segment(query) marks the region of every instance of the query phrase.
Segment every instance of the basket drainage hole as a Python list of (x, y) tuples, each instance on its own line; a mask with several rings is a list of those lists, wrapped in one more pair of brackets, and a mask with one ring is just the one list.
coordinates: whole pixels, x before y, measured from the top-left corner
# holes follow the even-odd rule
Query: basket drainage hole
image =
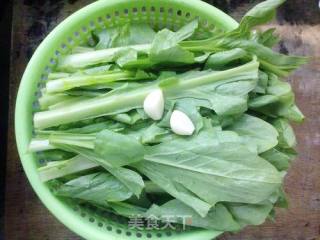
[(142, 234), (140, 233), (136, 233), (136, 237), (141, 238), (142, 236)]
[(147, 233), (146, 237), (147, 235), (147, 238), (152, 238), (152, 234), (151, 233)]
[(111, 226), (107, 226), (106, 228), (108, 231), (112, 231), (112, 227)]
[(94, 218), (89, 218), (89, 221), (93, 223), (95, 220)]
[(68, 43), (71, 44), (75, 43), (74, 42), (72, 38), (70, 36), (68, 39)]
[(100, 227), (104, 226), (103, 225), (103, 223), (99, 222), (98, 225)]
[(157, 233), (156, 235), (159, 239), (160, 237), (161, 239), (162, 235), (161, 233)]
[(182, 11), (180, 10), (178, 10), (177, 13), (178, 16), (181, 16), (182, 15)]
[(133, 234), (130, 232), (126, 232), (127, 237), (128, 236), (131, 236)]
[(81, 217), (85, 217), (87, 215), (85, 213), (81, 213)]
[(116, 232), (117, 234), (121, 234), (123, 232), (119, 229), (117, 229)]
[(44, 165), (45, 164), (45, 160), (44, 159), (40, 159), (39, 162), (40, 165)]
[(50, 60), (50, 64), (53, 65), (57, 64), (56, 63), (56, 62), (52, 57)]

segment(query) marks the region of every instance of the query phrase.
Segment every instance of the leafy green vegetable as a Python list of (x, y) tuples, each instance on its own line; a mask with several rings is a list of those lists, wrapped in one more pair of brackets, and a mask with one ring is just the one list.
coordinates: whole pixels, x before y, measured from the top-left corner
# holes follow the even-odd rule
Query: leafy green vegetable
[[(63, 146), (59, 145), (59, 147), (68, 151), (73, 152), (80, 155), (85, 158), (103, 167), (104, 168), (130, 189), (136, 196), (139, 196), (141, 192), (144, 187), (144, 182), (141, 176), (136, 172), (130, 169), (125, 168), (121, 167), (114, 168), (110, 162), (109, 161), (108, 156), (104, 156), (104, 158), (102, 158), (91, 150), (85, 149), (80, 147), (69, 145), (64, 144)], [(130, 159), (126, 159), (129, 160), (130, 162)]]
[(237, 203), (228, 204), (227, 207), (236, 220), (240, 225), (242, 227), (249, 225), (259, 225), (263, 223), (272, 209), (273, 207), (272, 203), (268, 202), (264, 203), (258, 204), (235, 204)]
[[(55, 195), (102, 209), (127, 218), (137, 216), (149, 219), (156, 217), (163, 222), (187, 225), (198, 228), (203, 228), (214, 237), (228, 231), (238, 231), (248, 225), (261, 225), (267, 218), (274, 219), (276, 207), (288, 208), (288, 201), (283, 190), (283, 179), (292, 161), (297, 155), (295, 150), (296, 140), (290, 121), (301, 122), (305, 118), (297, 106), (292, 88), (283, 78), (306, 62), (307, 58), (277, 53), (271, 48), (280, 41), (273, 28), (265, 31), (255, 30), (256, 26), (267, 23), (275, 16), (275, 11), (285, 0), (268, 0), (257, 5), (245, 15), (236, 29), (228, 32), (218, 28), (209, 32), (203, 31), (197, 19), (193, 19), (177, 31), (164, 28), (156, 31), (147, 23), (117, 23), (112, 27), (94, 30), (88, 40), (59, 58), (56, 66), (50, 74), (38, 100), (40, 110), (34, 114), (34, 136), (29, 145), (29, 152), (35, 152), (41, 161), (38, 171), (41, 179), (53, 189)], [(162, 92), (164, 105), (162, 118), (156, 121), (152, 120), (144, 110), (146, 97), (154, 91)], [(194, 130), (190, 136), (177, 135), (174, 127), (187, 125), (171, 116), (174, 111), (182, 112)]]
[(178, 200), (172, 200), (161, 206), (154, 205), (146, 212), (145, 216), (156, 216), (162, 219), (166, 220), (165, 216), (172, 216), (174, 217), (167, 219), (172, 222), (204, 228), (209, 229), (224, 231), (236, 231), (240, 229), (239, 224), (233, 218), (233, 217), (226, 207), (222, 204), (218, 204), (210, 210), (206, 217), (202, 217), (199, 215), (191, 208)]
[(135, 139), (129, 136), (113, 132), (109, 130), (104, 130), (98, 133), (94, 142), (94, 151), (100, 156), (104, 158), (108, 158), (108, 162), (114, 167), (119, 167), (143, 160), (144, 153), (144, 149), (142, 145)]
[(78, 155), (68, 160), (64, 160), (60, 161), (50, 162), (45, 166), (39, 168), (38, 170), (41, 181), (46, 181), (66, 176), (71, 174), (80, 172), (88, 169), (95, 168), (100, 165), (93, 162), (92, 162), (80, 155)]
[(245, 143), (249, 145), (254, 145), (259, 153), (264, 152), (274, 147), (278, 144), (278, 134), (276, 130), (273, 126), (259, 118), (244, 114), (241, 118), (232, 125), (227, 129), (234, 131), (240, 135)]
[(297, 153), (292, 149), (283, 149), (279, 148), (275, 147), (277, 148), (273, 148), (261, 154), (261, 157), (265, 159), (275, 166), (279, 171), (287, 170), (289, 166), (291, 161), (297, 156)]
[(267, 47), (272, 47), (277, 44), (280, 40), (278, 36), (276, 35), (275, 34), (275, 28), (271, 28), (263, 32), (258, 32), (257, 34), (257, 38), (256, 40), (260, 43)]
[[(148, 93), (156, 88), (157, 88), (157, 83), (149, 83), (151, 84), (146, 84), (140, 88), (134, 88), (132, 89), (128, 87), (122, 88), (120, 92), (115, 90), (103, 96), (82, 101), (67, 106), (68, 110), (62, 107), (61, 108), (48, 111), (37, 112), (34, 117), (34, 124), (36, 128), (46, 128), (57, 125), (81, 120), (86, 118), (95, 117), (103, 115), (110, 115), (125, 112), (135, 108), (141, 108), (144, 100)], [(216, 87), (219, 83), (219, 81), (235, 81), (245, 79), (257, 78), (258, 63), (255, 61), (251, 62), (235, 68), (217, 72), (212, 72), (191, 78), (185, 79), (174, 79), (172, 84), (163, 90), (168, 98), (183, 94), (189, 92), (183, 90), (189, 90), (196, 87), (212, 83), (216, 83), (212, 86)], [(220, 95), (218, 96), (214, 96), (216, 101), (216, 110), (218, 110), (220, 100), (219, 99)], [(232, 105), (232, 109), (236, 110), (237, 106)], [(237, 102), (240, 98), (236, 98)]]
[(141, 216), (145, 213), (146, 209), (141, 207), (137, 206), (124, 202), (112, 202), (108, 204), (117, 214), (128, 217), (137, 216)]
[[(166, 143), (161, 143), (157, 145), (149, 147), (145, 156), (145, 161), (140, 162), (137, 167), (141, 172), (141, 168), (148, 168), (148, 172), (158, 172), (175, 182), (179, 183), (202, 199), (203, 199), (213, 206), (220, 201), (225, 201), (249, 203), (257, 203), (262, 201), (276, 189), (281, 183), (282, 177), (273, 166), (252, 152), (244, 145), (241, 142), (234, 133), (226, 131), (220, 132), (200, 132), (198, 135), (191, 138), (178, 138)], [(143, 172), (148, 176), (147, 171)], [(249, 196), (246, 192), (250, 192)]]
[(128, 188), (113, 176), (106, 173), (101, 172), (83, 176), (72, 180), (61, 185), (55, 190), (55, 194), (60, 196), (69, 197), (90, 201), (100, 205), (104, 205), (108, 202), (113, 202), (124, 201), (132, 196), (132, 192), (128, 190)]
[(237, 30), (236, 31), (244, 32), (248, 32), (249, 31), (254, 27), (270, 21), (273, 19), (276, 13), (275, 9), (285, 2), (285, 0), (268, 0), (270, 1), (265, 1), (257, 5), (252, 9), (246, 13), (244, 17), (243, 17)]
[(149, 56), (151, 61), (155, 63), (160, 63), (164, 62), (166, 63), (170, 62), (179, 63), (194, 63), (194, 54), (180, 47), (178, 43), (190, 37), (198, 26), (198, 21), (193, 21), (183, 27), (177, 32), (173, 32), (167, 29), (162, 30), (156, 34), (154, 41), (152, 43), (150, 50), (150, 54)]
[(240, 48), (235, 48), (235, 49), (219, 52), (213, 54), (207, 59), (206, 63), (205, 68), (217, 69), (218, 70), (222, 68), (225, 68), (227, 64), (236, 60), (239, 60), (245, 58), (247, 55), (246, 51)]
[(211, 207), (211, 205), (197, 197), (189, 191), (182, 185), (177, 182), (171, 180), (163, 171), (159, 171), (154, 164), (146, 163), (142, 164), (140, 163), (135, 165), (136, 168), (145, 175), (153, 182), (157, 185), (162, 188), (168, 193), (177, 199), (188, 205), (194, 209), (199, 215), (203, 217), (207, 215)]
[(279, 141), (278, 146), (281, 148), (291, 148), (295, 147), (296, 143), (296, 139), (292, 128), (287, 120), (280, 118), (274, 121), (273, 120), (273, 125), (277, 130), (279, 134), (278, 141)]
[(131, 45), (150, 43), (152, 42), (155, 36), (155, 32), (148, 24), (140, 23), (133, 24), (127, 24), (123, 26), (105, 29), (97, 31), (97, 30), (93, 32), (93, 36), (97, 41), (97, 45), (96, 43), (95, 49), (103, 49)]
[(65, 78), (58, 79), (50, 81), (46, 84), (46, 89), (48, 93), (61, 92), (74, 88), (79, 87), (98, 84), (111, 82), (115, 81), (130, 80), (140, 80), (140, 79), (144, 80), (152, 78), (152, 75), (146, 74), (142, 76), (135, 72), (123, 71), (112, 71), (106, 74), (90, 75), (91, 76), (86, 75), (82, 75), (72, 76)]

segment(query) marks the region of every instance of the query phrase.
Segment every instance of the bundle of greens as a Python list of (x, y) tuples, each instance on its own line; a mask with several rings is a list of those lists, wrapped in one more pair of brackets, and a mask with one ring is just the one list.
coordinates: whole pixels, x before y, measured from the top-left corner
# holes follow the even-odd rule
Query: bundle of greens
[[(276, 8), (285, 0), (268, 0), (256, 6), (245, 15), (237, 29), (227, 32), (218, 29), (204, 33), (198, 29), (198, 21), (194, 20), (175, 32), (165, 29), (157, 31), (146, 24), (130, 24), (92, 32), (92, 39), (68, 55), (61, 57), (56, 67), (56, 71), (51, 73), (39, 99), (40, 111), (34, 114), (35, 137), (30, 144), (30, 151), (38, 152), (40, 158), (46, 161), (38, 170), (41, 180), (53, 185), (55, 195), (98, 206), (125, 217), (137, 215), (147, 218), (151, 215), (170, 222), (219, 231), (237, 231), (248, 225), (258, 225), (274, 215), (274, 207), (287, 207), (287, 202), (282, 188), (283, 178), (292, 160), (296, 155), (294, 148), (296, 141), (289, 121), (302, 122), (303, 116), (296, 105), (291, 87), (282, 79), (307, 61), (305, 58), (280, 54), (270, 49), (279, 41), (273, 29), (265, 31), (252, 31), (257, 25), (266, 23), (274, 17)], [(164, 112), (160, 120), (152, 120), (144, 110), (143, 103), (149, 93), (160, 88), (164, 97)], [(182, 111), (191, 121), (195, 129), (190, 136), (182, 136), (174, 133), (170, 127), (170, 118), (174, 110)], [(178, 216), (192, 216), (192, 221), (183, 222)], [(174, 215), (169, 220), (164, 218), (167, 214)]]

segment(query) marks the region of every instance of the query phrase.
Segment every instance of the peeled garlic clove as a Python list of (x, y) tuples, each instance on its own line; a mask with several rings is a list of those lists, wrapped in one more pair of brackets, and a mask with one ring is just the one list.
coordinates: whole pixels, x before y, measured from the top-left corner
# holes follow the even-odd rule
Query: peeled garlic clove
[(174, 110), (171, 116), (170, 121), (170, 125), (173, 132), (179, 135), (192, 135), (195, 129), (195, 127), (190, 118), (184, 113), (178, 110)]
[(162, 117), (164, 110), (164, 99), (163, 94), (161, 89), (157, 89), (148, 94), (144, 101), (143, 108), (144, 106), (144, 110), (147, 115), (154, 120), (160, 120)]

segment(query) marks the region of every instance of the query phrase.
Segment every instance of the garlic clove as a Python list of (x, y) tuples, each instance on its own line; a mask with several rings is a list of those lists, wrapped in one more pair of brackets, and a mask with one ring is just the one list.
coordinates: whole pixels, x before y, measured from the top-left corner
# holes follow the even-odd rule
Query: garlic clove
[(172, 131), (178, 135), (192, 135), (195, 129), (195, 127), (190, 118), (184, 113), (178, 110), (174, 110), (171, 116), (170, 120), (170, 124)]
[(161, 89), (157, 89), (149, 93), (145, 99), (143, 104), (144, 110), (147, 115), (154, 120), (160, 120), (162, 117), (164, 110), (164, 100), (163, 93)]

